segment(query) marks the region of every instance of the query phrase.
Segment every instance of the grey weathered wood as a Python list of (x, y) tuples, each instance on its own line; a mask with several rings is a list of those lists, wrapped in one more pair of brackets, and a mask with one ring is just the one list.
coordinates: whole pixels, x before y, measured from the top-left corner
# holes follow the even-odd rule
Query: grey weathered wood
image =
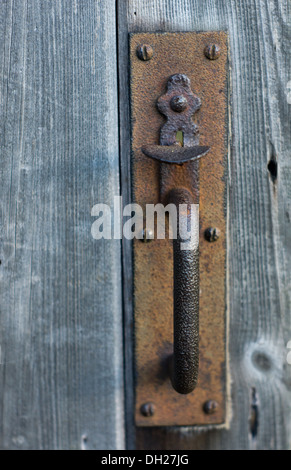
[[(232, 94), (232, 125), (233, 137), (229, 168), (229, 183), (228, 306), (230, 323), (229, 346), (229, 361), (231, 377), (231, 416), (229, 429), (220, 430), (178, 429), (142, 429), (137, 432), (137, 447), (149, 449), (288, 449), (291, 444), (291, 366), (287, 364), (287, 344), (291, 337), (291, 215), (291, 195), (290, 191), (291, 159), (290, 107), (287, 102), (287, 84), (290, 79), (290, 3), (286, 0), (246, 0), (238, 3), (225, 0), (119, 0), (119, 62), (120, 84), (122, 188), (127, 199), (129, 192), (129, 141), (130, 129), (128, 116), (127, 69), (128, 56), (127, 33), (146, 31), (228, 30), (230, 35)], [(278, 176), (272, 178), (267, 166), (271, 159), (278, 165)], [(125, 268), (126, 292), (131, 291), (130, 264)], [(129, 447), (135, 446), (133, 425), (129, 434)], [(131, 315), (130, 298), (127, 294), (125, 298), (127, 315)], [(258, 427), (252, 425), (255, 412), (258, 411)], [(130, 371), (129, 354), (127, 367)], [(128, 423), (133, 423), (131, 414)]]
[(114, 195), (119, 193), (118, 123), (115, 1), (39, 0), (2, 0), (0, 9), (1, 123), (1, 283), (0, 448), (41, 449), (122, 448), (124, 444), (123, 417), (123, 379), (120, 241), (95, 241), (91, 235), (91, 207), (98, 202), (112, 204)]
[[(120, 152), (120, 164), (121, 192), (124, 206), (131, 203), (131, 163), (130, 156), (131, 152), (130, 141), (130, 111), (129, 88), (128, 63), (128, 40), (127, 17), (127, 1), (120, 1), (118, 4), (118, 64), (119, 108), (120, 123), (119, 130)], [(133, 360), (132, 353), (134, 348), (133, 333), (133, 291), (132, 274), (133, 270), (132, 249), (132, 241), (124, 238), (122, 242), (123, 282), (123, 299), (124, 321), (124, 349), (125, 371), (125, 419), (127, 448), (134, 449), (135, 445), (134, 415), (133, 411), (134, 393), (134, 381)]]

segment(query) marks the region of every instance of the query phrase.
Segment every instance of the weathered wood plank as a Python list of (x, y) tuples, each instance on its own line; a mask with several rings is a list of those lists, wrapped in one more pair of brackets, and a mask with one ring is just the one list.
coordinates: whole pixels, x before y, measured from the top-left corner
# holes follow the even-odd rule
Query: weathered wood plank
[(112, 204), (113, 196), (119, 194), (119, 181), (115, 1), (39, 0), (2, 0), (0, 9), (1, 115), (1, 213), (2, 217), (1, 278), (0, 448), (43, 449), (122, 448), (124, 439), (123, 424), (123, 380), (120, 241), (95, 241), (91, 235), (91, 207), (98, 202)]
[[(232, 64), (232, 124), (233, 138), (229, 168), (229, 181), (228, 306), (230, 322), (229, 357), (232, 384), (231, 391), (232, 418), (228, 429), (220, 430), (178, 429), (137, 430), (137, 447), (149, 449), (286, 449), (291, 447), (291, 369), (286, 360), (288, 351), (286, 346), (291, 337), (291, 260), (290, 199), (291, 153), (290, 110), (286, 97), (290, 68), (290, 5), (287, 0), (246, 0), (242, 2), (230, 2), (226, 0), (149, 0), (128, 0), (127, 2), (119, 1), (119, 53), (122, 169), (123, 192), (129, 197), (129, 131), (127, 81), (127, 33), (146, 31), (229, 30)], [(126, 290), (130, 289), (130, 265), (125, 270)], [(134, 446), (134, 431), (132, 426), (129, 435), (129, 447)], [(127, 315), (131, 315), (130, 306), (126, 306)], [(127, 368), (130, 370), (129, 354)]]
[[(119, 97), (119, 114), (120, 170), (121, 192), (124, 206), (132, 202), (131, 195), (131, 148), (130, 141), (131, 137), (130, 124), (129, 75), (128, 77), (129, 65), (129, 59), (127, 17), (127, 1), (121, 1), (117, 3), (118, 5), (118, 21), (117, 25), (118, 37), (118, 75)], [(132, 274), (133, 270), (132, 249), (132, 241), (123, 238), (122, 245), (123, 289), (124, 343), (125, 379), (125, 419), (127, 448), (131, 449), (135, 449), (134, 408), (134, 380), (133, 361), (132, 354), (134, 346), (133, 341), (133, 285)]]

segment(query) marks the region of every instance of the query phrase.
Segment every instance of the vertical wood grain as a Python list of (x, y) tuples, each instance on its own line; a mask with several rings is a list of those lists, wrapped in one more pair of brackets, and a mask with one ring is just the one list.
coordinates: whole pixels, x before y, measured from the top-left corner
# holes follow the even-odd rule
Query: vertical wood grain
[(119, 194), (118, 109), (117, 94), (116, 17), (115, 0), (80, 2), (76, 0), (2, 0), (0, 9), (1, 119), (1, 256), (0, 275), (1, 279), (0, 400), (0, 447), (6, 449), (110, 449), (124, 447), (123, 414), (123, 381), (120, 241), (93, 240), (91, 233), (93, 205), (100, 202), (112, 205), (114, 196)]
[[(130, 128), (128, 115), (127, 66), (128, 61), (127, 32), (166, 31), (228, 30), (230, 38), (232, 94), (232, 144), (229, 163), (229, 189), (228, 202), (229, 222), (228, 265), (229, 359), (232, 384), (231, 389), (232, 418), (227, 430), (185, 428), (137, 429), (137, 447), (148, 449), (287, 449), (291, 447), (291, 367), (287, 362), (287, 344), (291, 337), (291, 257), (290, 202), (291, 152), (290, 107), (287, 102), (287, 84), (290, 79), (290, 5), (289, 1), (247, 0), (240, 2), (230, 2), (226, 0), (128, 0), (124, 2), (119, 0), (119, 54), (122, 180), (124, 194), (129, 195), (129, 142)], [(131, 289), (130, 268), (125, 271), (126, 290)], [(129, 433), (129, 447), (134, 445), (135, 430), (133, 424)], [(126, 315), (132, 315), (131, 308), (127, 305)], [(131, 371), (129, 354), (126, 367)], [(132, 320), (128, 316), (127, 325)]]

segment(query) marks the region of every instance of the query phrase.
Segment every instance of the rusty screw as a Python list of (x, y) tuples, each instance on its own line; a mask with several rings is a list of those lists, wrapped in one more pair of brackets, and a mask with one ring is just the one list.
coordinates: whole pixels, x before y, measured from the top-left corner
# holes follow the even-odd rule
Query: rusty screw
[(220, 235), (220, 233), (219, 229), (211, 227), (210, 227), (205, 230), (205, 239), (209, 242), (213, 242), (217, 241)]
[(153, 56), (154, 52), (152, 46), (151, 46), (147, 44), (142, 44), (137, 47), (137, 55), (140, 60), (146, 61), (150, 60)]
[(183, 96), (178, 95), (173, 97), (170, 102), (171, 109), (176, 112), (180, 113), (187, 109), (188, 105), (187, 99)]
[(142, 240), (144, 243), (148, 243), (152, 241), (154, 237), (153, 236), (153, 231), (149, 229), (145, 229), (144, 231), (143, 229), (143, 236)]
[(142, 405), (140, 409), (141, 413), (144, 417), (152, 417), (154, 415), (155, 409), (154, 404), (149, 402)]
[(220, 47), (216, 44), (210, 44), (205, 47), (204, 52), (205, 56), (210, 60), (216, 60), (220, 56), (221, 50), (220, 52)]
[(210, 401), (205, 402), (203, 406), (203, 410), (205, 414), (210, 415), (215, 414), (217, 410), (218, 406), (218, 404), (217, 402), (213, 400), (208, 400)]

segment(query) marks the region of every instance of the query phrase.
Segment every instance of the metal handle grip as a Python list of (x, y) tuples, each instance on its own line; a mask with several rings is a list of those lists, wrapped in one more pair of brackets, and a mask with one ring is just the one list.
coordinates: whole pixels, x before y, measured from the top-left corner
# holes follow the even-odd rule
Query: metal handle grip
[[(161, 185), (169, 189), (169, 202), (174, 203), (177, 208), (178, 217), (177, 238), (174, 242), (173, 248), (174, 256), (174, 347), (172, 380), (173, 386), (177, 392), (184, 394), (192, 392), (197, 384), (199, 359), (199, 235), (199, 219), (195, 220), (195, 235), (191, 243), (190, 249), (180, 249), (183, 241), (179, 207), (182, 204), (186, 205), (187, 214), (183, 218), (183, 225), (193, 225), (191, 206), (194, 202), (190, 192), (180, 187), (181, 171), (176, 167), (190, 161), (195, 162), (210, 151), (210, 146), (199, 146), (198, 127), (193, 121), (192, 116), (201, 108), (201, 99), (192, 92), (189, 78), (183, 74), (175, 74), (168, 78), (167, 91), (158, 99), (157, 106), (159, 110), (167, 119), (160, 132), (160, 145), (147, 145), (142, 148), (143, 153), (147, 156), (161, 162)], [(197, 201), (199, 196), (199, 177), (197, 163), (192, 168), (192, 180), (189, 187), (193, 187), (193, 178)], [(182, 147), (177, 144), (177, 132), (182, 132), (183, 138)], [(184, 165), (184, 177), (188, 167)], [(177, 177), (172, 177), (176, 171)], [(187, 181), (183, 177), (181, 181)]]
[[(195, 222), (195, 233), (189, 249), (185, 250), (181, 249), (181, 243), (185, 242), (182, 234), (187, 232), (186, 227), (193, 225), (191, 206), (194, 202), (191, 193), (184, 188), (176, 188), (171, 190), (168, 196), (168, 202), (177, 205), (177, 238), (173, 243), (174, 265), (174, 352), (171, 366), (172, 370), (171, 377), (174, 389), (181, 394), (187, 394), (193, 391), (197, 384), (199, 361), (199, 216)], [(150, 145), (142, 148), (143, 153), (147, 156), (159, 160), (163, 165), (182, 164), (189, 160), (196, 161), (209, 152), (210, 148), (197, 146), (193, 147), (180, 147), (176, 145), (164, 146)], [(187, 214), (183, 217), (184, 231), (182, 226), (179, 207), (182, 203), (187, 207)], [(195, 176), (198, 189), (198, 172)], [(163, 182), (163, 166), (161, 172)]]
[[(172, 368), (172, 384), (176, 391), (182, 394), (186, 394), (192, 392), (196, 386), (198, 378), (199, 356), (199, 217), (194, 221), (190, 219), (195, 215), (191, 211), (191, 205), (193, 201), (191, 194), (186, 189), (175, 189), (170, 192), (169, 202), (176, 204), (178, 217), (177, 238), (173, 242), (174, 274), (174, 350)], [(183, 235), (192, 222), (196, 233), (192, 233), (192, 237), (189, 249), (185, 250), (181, 249), (181, 243), (185, 242)], [(187, 209), (187, 213), (182, 218), (179, 207), (183, 203)]]

